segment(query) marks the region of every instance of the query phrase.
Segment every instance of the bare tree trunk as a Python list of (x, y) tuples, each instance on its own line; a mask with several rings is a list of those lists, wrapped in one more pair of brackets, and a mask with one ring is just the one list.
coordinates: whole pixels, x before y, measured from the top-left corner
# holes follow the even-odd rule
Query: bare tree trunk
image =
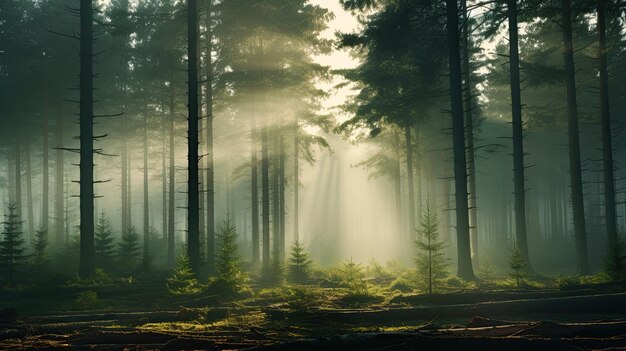
[[(122, 232), (127, 231), (129, 226), (128, 211), (128, 170), (127, 172), (128, 163), (127, 159), (128, 157), (127, 144), (126, 137), (123, 137), (121, 149), (121, 160), (120, 158), (121, 166), (121, 206)], [(122, 122), (122, 127), (125, 131), (125, 122)]]
[(463, 36), (462, 40), (463, 44), (463, 56), (462, 69), (464, 74), (465, 108), (465, 126), (467, 150), (469, 205), (470, 237), (473, 263), (477, 268), (479, 264), (478, 255), (478, 241), (477, 208), (476, 175), (474, 144), (473, 107), (473, 99), (471, 79), (470, 53), (469, 49), (470, 33), (468, 13), (466, 0), (461, 0), (461, 10), (463, 18), (462, 30)]
[(613, 158), (612, 135), (612, 131), (609, 104), (608, 74), (606, 34), (606, 0), (597, 0), (598, 32), (599, 42), (600, 74), (600, 99), (602, 130), (603, 157), (604, 175), (604, 194), (606, 226), (607, 234), (610, 243), (615, 243), (618, 237), (617, 232), (617, 219), (615, 197), (615, 184)]
[(168, 206), (168, 220), (167, 249), (167, 261), (168, 267), (173, 268), (175, 264), (175, 186), (176, 188), (175, 179), (175, 144), (174, 140), (175, 130), (175, 95), (173, 77), (170, 81), (169, 118), (169, 175), (168, 179), (169, 183)]
[(142, 266), (144, 270), (149, 269), (150, 261), (150, 241), (149, 206), (149, 191), (148, 148), (148, 120), (147, 111), (144, 110), (143, 131), (143, 204), (143, 244), (143, 249)]
[(49, 134), (48, 109), (46, 108), (44, 112), (43, 133), (43, 154), (42, 175), (43, 179), (42, 190), (42, 206), (41, 225), (41, 229), (45, 231), (47, 236), (49, 229), (49, 146)]
[(22, 184), (22, 179), (21, 144), (21, 136), (18, 131), (14, 148), (14, 159), (15, 165), (14, 169), (15, 173), (15, 197), (16, 215), (22, 220)]
[(408, 192), (408, 208), (409, 212), (408, 225), (407, 231), (408, 229), (407, 237), (409, 243), (413, 241), (415, 237), (415, 204), (414, 185), (413, 162), (412, 147), (410, 126), (409, 128), (408, 124), (405, 128), (405, 142), (406, 154), (407, 170)]
[(93, 7), (92, 0), (81, 0), (80, 13), (80, 218), (80, 260), (79, 273), (81, 277), (89, 276), (94, 269), (94, 185), (93, 138), (93, 24)]
[(523, 139), (523, 129), (519, 64), (519, 59), (517, 9), (517, 0), (508, 0), (509, 34), (510, 81), (511, 90), (513, 141), (514, 183), (515, 213), (515, 227), (516, 247), (520, 250), (523, 260), (530, 265), (527, 238), (526, 209), (525, 184), (524, 152)]
[(261, 160), (262, 193), (262, 228), (263, 232), (262, 236), (263, 254), (263, 270), (265, 273), (269, 271), (270, 265), (270, 230), (269, 225), (270, 220), (269, 185), (269, 170), (268, 147), (268, 133), (267, 128), (265, 125), (262, 131)]
[(458, 270), (457, 271), (458, 276), (467, 280), (475, 280), (472, 265), (470, 243), (467, 182), (467, 165), (466, 160), (462, 92), (460, 49), (459, 34), (458, 30), (459, 26), (458, 10), (456, 0), (446, 0), (447, 10), (447, 23), (450, 69), (450, 84), (452, 115), (452, 123), (454, 167), (456, 216)]
[(584, 201), (582, 185), (579, 132), (576, 89), (573, 49), (572, 27), (571, 16), (571, 0), (562, 0), (563, 22), (564, 59), (565, 63), (565, 77), (567, 89), (568, 131), (569, 143), (570, 173), (574, 229), (574, 233), (576, 245), (577, 263), (578, 270), (581, 274), (585, 274), (589, 272), (586, 234), (586, 223), (584, 211)]
[(32, 173), (31, 154), (31, 150), (29, 145), (27, 143), (25, 152), (26, 162), (26, 175), (27, 197), (28, 232), (27, 238), (29, 246), (33, 242), (34, 238), (35, 227), (34, 222), (34, 215), (32, 185)]
[[(161, 129), (162, 127), (162, 136), (161, 134), (162, 142), (162, 151), (161, 155), (162, 159), (161, 169), (162, 183), (162, 235), (163, 243), (167, 243), (167, 227), (168, 229), (167, 220), (167, 164), (166, 160), (167, 150), (167, 122), (166, 117), (167, 116), (163, 115)], [(161, 250), (165, 247), (161, 246), (160, 248)]]
[(64, 127), (62, 118), (60, 113), (57, 112), (55, 124), (56, 153), (55, 164), (55, 240), (57, 245), (61, 246), (64, 241), (65, 212), (64, 199), (64, 156), (63, 152), (64, 140), (63, 133)]
[(212, 0), (208, 0), (207, 13), (207, 77), (206, 94), (205, 98), (207, 111), (206, 122), (206, 137), (205, 141), (207, 150), (206, 161), (206, 217), (207, 239), (206, 243), (207, 259), (209, 272), (215, 271), (215, 203), (214, 158), (213, 103), (213, 85), (212, 42), (212, 31), (211, 27), (212, 23), (211, 15), (212, 7)]
[(300, 184), (299, 179), (299, 126), (296, 122), (296, 126), (294, 138), (294, 210), (293, 208), (294, 214), (293, 218), (294, 222), (294, 237), (296, 242), (299, 242), (299, 188)]
[(397, 131), (394, 130), (394, 138), (395, 160), (396, 168), (394, 171), (394, 181), (395, 201), (397, 221), (397, 224), (400, 238), (403, 238), (402, 204), (401, 189), (401, 152), (400, 137)]
[(285, 205), (285, 147), (284, 139), (281, 133), (279, 140), (279, 185), (280, 183), (279, 192), (279, 202), (280, 214), (279, 212), (280, 220), (280, 249), (279, 247), (281, 261), (284, 261), (286, 252), (286, 239), (285, 222), (286, 224), (285, 215), (286, 210)]
[(188, 28), (188, 128), (188, 207), (188, 234), (187, 250), (191, 266), (193, 271), (197, 274), (200, 268), (199, 234), (199, 172), (198, 167), (199, 157), (198, 153), (199, 137), (198, 122), (199, 118), (198, 113), (198, 34), (199, 30), (198, 21), (198, 7), (197, 0), (187, 0)]
[(257, 153), (256, 126), (255, 117), (253, 115), (251, 123), (251, 200), (252, 232), (252, 260), (254, 268), (259, 266), (260, 260), (259, 219), (258, 206), (258, 166)]
[(272, 254), (276, 260), (280, 260), (281, 255), (280, 248), (280, 203), (279, 194), (280, 190), (279, 177), (279, 151), (278, 131), (275, 129), (273, 138), (272, 177), (272, 236), (273, 250)]

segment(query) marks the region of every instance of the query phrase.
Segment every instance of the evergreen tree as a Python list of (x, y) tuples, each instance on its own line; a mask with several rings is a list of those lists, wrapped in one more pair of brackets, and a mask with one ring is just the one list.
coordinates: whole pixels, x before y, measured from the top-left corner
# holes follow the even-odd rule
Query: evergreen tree
[(118, 243), (118, 249), (117, 254), (120, 261), (125, 267), (129, 267), (134, 266), (137, 262), (138, 257), (140, 253), (139, 236), (135, 228), (131, 226), (127, 231), (123, 232), (120, 243)]
[(46, 251), (48, 246), (47, 234), (47, 230), (43, 228), (35, 231), (35, 237), (33, 243), (33, 262), (35, 265), (40, 267), (45, 265), (47, 261), (47, 255)]
[(195, 277), (191, 267), (189, 258), (183, 251), (176, 262), (176, 266), (173, 273), (167, 280), (167, 286), (169, 293), (175, 296), (185, 296), (198, 294), (201, 290), (201, 286)]
[(5, 217), (5, 221), (1, 223), (4, 227), (2, 234), (2, 239), (0, 242), (0, 268), (7, 277), (10, 284), (14, 282), (14, 278), (18, 265), (24, 261), (26, 257), (24, 253), (25, 249), (23, 246), (24, 240), (22, 237), (23, 232), (21, 230), (22, 221), (17, 213), (15, 205), (9, 205), (9, 213)]
[(101, 211), (100, 215), (99, 215), (95, 230), (95, 259), (97, 267), (103, 268), (111, 263), (115, 254), (115, 244), (110, 222), (106, 216), (104, 211)]
[(524, 279), (528, 274), (527, 270), (528, 264), (524, 259), (522, 251), (515, 245), (509, 260), (509, 267), (511, 270), (510, 276), (515, 280), (517, 288), (520, 288), (522, 283), (523, 283)]
[(217, 276), (215, 282), (216, 286), (229, 292), (235, 293), (241, 290), (246, 280), (246, 277), (242, 270), (241, 263), (241, 259), (237, 242), (237, 234), (236, 229), (229, 215), (221, 224), (218, 229), (217, 236), (217, 243), (216, 268)]
[(416, 259), (417, 268), (420, 275), (420, 282), (427, 290), (429, 294), (433, 293), (444, 278), (448, 276), (446, 260), (444, 252), (446, 246), (444, 242), (440, 241), (438, 232), (439, 222), (437, 213), (431, 209), (430, 205), (427, 203), (426, 207), (422, 216), (419, 233), (420, 233), (420, 239), (416, 240), (416, 246), (418, 250), (418, 255)]
[(311, 268), (312, 263), (307, 252), (304, 250), (304, 246), (300, 241), (296, 241), (292, 246), (290, 256), (288, 260), (288, 277), (290, 281), (298, 283), (306, 282), (310, 278)]

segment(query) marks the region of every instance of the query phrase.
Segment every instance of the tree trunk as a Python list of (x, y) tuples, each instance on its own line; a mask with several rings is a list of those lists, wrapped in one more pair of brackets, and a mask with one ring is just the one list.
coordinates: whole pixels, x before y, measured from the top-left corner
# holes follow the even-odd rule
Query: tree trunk
[(14, 149), (14, 159), (15, 165), (14, 169), (15, 173), (15, 198), (16, 214), (21, 221), (22, 219), (22, 174), (21, 151), (21, 137), (19, 132), (18, 132)]
[(456, 206), (458, 266), (457, 275), (469, 281), (475, 279), (472, 266), (470, 244), (467, 183), (467, 167), (466, 160), (462, 92), (461, 69), (459, 33), (458, 9), (456, 0), (446, 0), (447, 10), (447, 23), (450, 69), (450, 84), (452, 115), (453, 150), (454, 158), (455, 202)]
[(510, 69), (510, 79), (512, 114), (513, 140), (514, 185), (516, 247), (520, 250), (522, 258), (530, 267), (527, 239), (526, 216), (525, 179), (523, 133), (520, 78), (519, 67), (519, 59), (517, 9), (517, 0), (508, 0), (507, 4), (509, 23), (509, 47)]
[(148, 180), (149, 182), (148, 163), (148, 120), (147, 111), (144, 110), (143, 131), (143, 201), (144, 205), (143, 212), (143, 249), (142, 266), (144, 270), (149, 269), (150, 261), (150, 246), (149, 201), (149, 187)]
[[(122, 232), (127, 231), (129, 226), (128, 211), (128, 170), (127, 172), (128, 163), (127, 159), (128, 157), (127, 144), (126, 137), (123, 137), (121, 149), (121, 201), (122, 201), (121, 206), (121, 218), (122, 222), (121, 227)], [(122, 128), (126, 130), (125, 126), (126, 124), (124, 120), (122, 123)]]
[(48, 236), (49, 224), (49, 134), (48, 111), (47, 107), (44, 112), (43, 133), (43, 155), (42, 174), (43, 172), (42, 197), (42, 204), (41, 225), (41, 229), (45, 231)]
[(263, 262), (263, 271), (268, 273), (270, 265), (270, 229), (269, 227), (270, 221), (269, 184), (269, 170), (268, 147), (268, 134), (267, 127), (264, 126), (262, 133), (261, 158), (262, 195), (262, 228), (263, 232), (262, 236)]
[(299, 242), (299, 184), (300, 186), (299, 177), (299, 126), (296, 122), (296, 126), (294, 138), (294, 211), (294, 218), (293, 216), (294, 224), (294, 238), (296, 242)]
[(405, 142), (406, 154), (407, 170), (408, 192), (408, 208), (409, 212), (408, 217), (408, 229), (407, 237), (409, 244), (413, 241), (415, 237), (415, 204), (414, 185), (413, 162), (412, 149), (411, 134), (410, 127), (406, 125), (405, 130)]
[(169, 173), (168, 182), (169, 180), (168, 208), (168, 220), (167, 249), (167, 263), (169, 268), (173, 268), (175, 264), (175, 209), (175, 172), (175, 144), (174, 140), (175, 130), (175, 94), (173, 77), (171, 77), (169, 86), (170, 90), (169, 103)]
[(214, 169), (214, 159), (213, 102), (213, 88), (212, 84), (213, 80), (212, 53), (212, 32), (211, 27), (212, 21), (211, 17), (212, 5), (212, 0), (208, 0), (207, 13), (207, 56), (206, 60), (207, 64), (207, 76), (206, 93), (205, 98), (207, 111), (206, 120), (206, 137), (205, 141), (207, 150), (206, 161), (206, 218), (207, 238), (206, 242), (207, 260), (209, 272), (213, 272), (215, 268), (215, 200)]
[(64, 242), (65, 211), (64, 200), (64, 154), (62, 149), (64, 145), (63, 134), (64, 129), (63, 120), (60, 113), (57, 112), (55, 124), (56, 153), (55, 166), (55, 241), (58, 246), (61, 246)]
[(188, 126), (188, 158), (187, 162), (188, 170), (188, 234), (187, 249), (191, 267), (194, 272), (198, 275), (200, 266), (199, 235), (199, 172), (198, 167), (199, 157), (198, 153), (199, 137), (198, 122), (199, 118), (198, 113), (198, 34), (199, 30), (198, 23), (198, 7), (197, 0), (187, 0), (188, 28)]
[(251, 205), (252, 227), (252, 261), (254, 267), (258, 267), (260, 260), (259, 219), (258, 206), (258, 167), (257, 152), (256, 127), (255, 116), (253, 116), (251, 123)]
[(282, 133), (279, 138), (279, 203), (280, 213), (279, 211), (280, 219), (280, 257), (281, 261), (284, 261), (286, 252), (286, 247), (285, 214), (286, 211), (285, 204), (285, 145), (283, 135), (282, 137)]
[(612, 143), (612, 131), (609, 104), (608, 75), (607, 60), (606, 27), (606, 0), (597, 0), (597, 14), (598, 18), (597, 27), (599, 42), (600, 74), (600, 99), (602, 131), (602, 142), (604, 174), (604, 193), (606, 226), (607, 234), (610, 243), (615, 243), (617, 239), (617, 219), (615, 197), (615, 186)]
[(474, 144), (473, 109), (473, 100), (471, 80), (470, 51), (469, 52), (470, 33), (468, 13), (466, 0), (461, 0), (461, 10), (463, 18), (462, 32), (463, 36), (462, 40), (463, 44), (463, 57), (462, 68), (464, 76), (465, 106), (465, 125), (466, 138), (468, 173), (469, 219), (472, 256), (474, 266), (479, 266), (478, 253), (478, 237), (477, 214), (476, 174)]
[(273, 143), (272, 172), (272, 238), (273, 250), (272, 254), (275, 260), (280, 260), (281, 255), (280, 246), (280, 234), (281, 230), (280, 225), (280, 201), (279, 162), (280, 155), (279, 154), (279, 144), (278, 135), (279, 131), (275, 128), (274, 132)]
[[(161, 134), (162, 142), (161, 164), (162, 186), (162, 235), (163, 243), (167, 243), (167, 227), (168, 229), (167, 220), (167, 164), (166, 160), (167, 150), (167, 120), (165, 115), (163, 115), (161, 129), (162, 127), (162, 136)], [(163, 250), (165, 246), (161, 246), (160, 249)]]
[(571, 0), (562, 0), (563, 22), (564, 59), (565, 71), (565, 77), (567, 89), (568, 136), (569, 140), (569, 149), (571, 189), (574, 229), (574, 233), (576, 245), (577, 265), (579, 273), (584, 274), (589, 273), (586, 233), (586, 223), (584, 211), (584, 204), (581, 169), (579, 132), (576, 89), (573, 49), (572, 27), (571, 16)]
[(93, 24), (93, 7), (92, 0), (82, 0), (80, 8), (80, 260), (79, 273), (81, 277), (88, 277), (94, 269), (94, 185), (93, 138)]
[(29, 145), (27, 143), (25, 152), (26, 162), (26, 175), (27, 197), (27, 204), (28, 226), (27, 241), (29, 245), (33, 242), (34, 238), (35, 227), (34, 220), (34, 215), (32, 185), (32, 173), (31, 154), (31, 150)]
[(394, 138), (395, 158), (395, 162), (396, 168), (394, 171), (394, 182), (395, 202), (397, 221), (397, 226), (400, 239), (403, 238), (402, 204), (401, 189), (401, 152), (400, 137), (398, 132), (394, 129)]

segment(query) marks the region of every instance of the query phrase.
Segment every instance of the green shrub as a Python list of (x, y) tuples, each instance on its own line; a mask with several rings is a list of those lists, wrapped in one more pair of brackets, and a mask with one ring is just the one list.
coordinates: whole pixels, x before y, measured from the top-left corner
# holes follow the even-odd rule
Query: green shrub
[(68, 287), (96, 287), (109, 285), (113, 283), (113, 280), (110, 275), (100, 268), (96, 268), (92, 274), (86, 278), (82, 278), (77, 274), (76, 274), (64, 284)]
[(610, 277), (612, 281), (622, 281), (626, 280), (626, 246), (623, 240), (619, 239), (611, 240), (609, 245), (607, 254), (604, 261), (604, 270), (609, 277)]
[(440, 240), (438, 231), (439, 223), (437, 213), (431, 209), (428, 203), (422, 216), (419, 231), (420, 237), (415, 244), (418, 251), (417, 257), (415, 260), (418, 272), (418, 283), (421, 288), (431, 294), (438, 289), (444, 279), (448, 278), (447, 263), (444, 251), (446, 244)]
[(522, 251), (516, 246), (513, 248), (509, 262), (510, 274), (511, 278), (515, 281), (516, 287), (519, 289), (523, 283), (528, 274), (527, 270), (528, 264), (522, 256)]
[(75, 301), (76, 306), (81, 309), (91, 309), (100, 307), (102, 303), (101, 303), (96, 292), (89, 290), (81, 292), (78, 296)]
[(347, 295), (369, 295), (369, 287), (365, 279), (365, 275), (363, 266), (359, 263), (355, 263), (351, 258), (345, 262), (341, 271), (340, 272), (340, 285), (347, 289)]
[(388, 290), (393, 291), (399, 291), (403, 293), (407, 293), (411, 292), (415, 290), (415, 284), (407, 279), (400, 277), (399, 277), (389, 284)]

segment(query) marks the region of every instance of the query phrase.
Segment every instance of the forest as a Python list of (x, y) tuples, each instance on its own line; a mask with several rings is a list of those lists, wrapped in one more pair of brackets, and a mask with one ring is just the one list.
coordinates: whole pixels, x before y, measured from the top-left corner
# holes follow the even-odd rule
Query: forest
[(0, 0), (0, 350), (447, 350), (626, 350), (626, 133), (626, 3), (615, 0)]

